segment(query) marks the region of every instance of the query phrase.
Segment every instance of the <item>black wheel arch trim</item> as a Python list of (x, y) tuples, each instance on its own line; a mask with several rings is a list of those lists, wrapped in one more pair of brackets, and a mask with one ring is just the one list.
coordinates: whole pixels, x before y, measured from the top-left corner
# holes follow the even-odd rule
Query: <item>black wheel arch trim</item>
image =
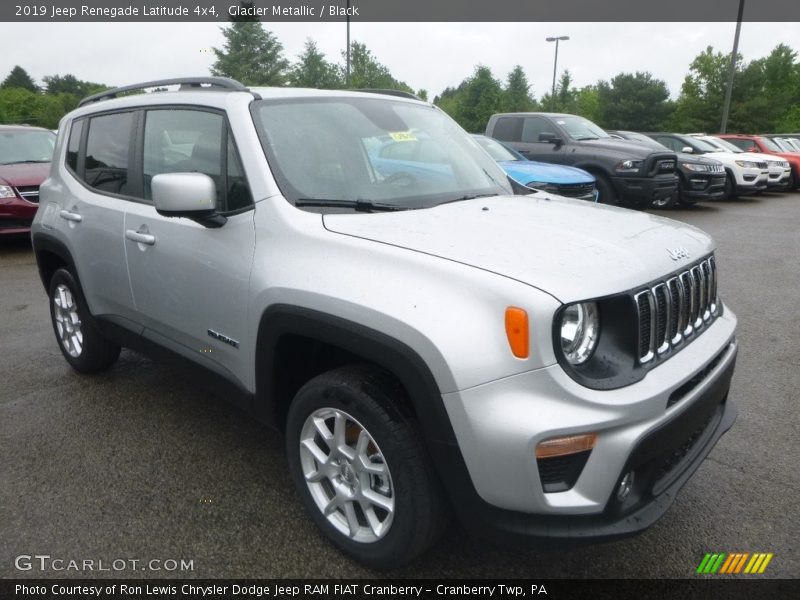
[(40, 252), (44, 251), (49, 252), (61, 258), (68, 267), (80, 286), (80, 279), (71, 253), (63, 242), (49, 234), (41, 232), (37, 232), (32, 235), (32, 243), (37, 262), (37, 266), (41, 280), (46, 291), (49, 283), (46, 276), (40, 256)]
[(269, 423), (277, 424), (276, 406), (274, 402), (273, 377), (277, 346), (283, 335), (298, 335), (340, 348), (377, 365), (394, 374), (406, 389), (427, 440), (449, 443), (455, 443), (455, 435), (446, 412), (439, 388), (433, 375), (424, 360), (410, 347), (392, 337), (353, 321), (308, 308), (285, 304), (276, 304), (267, 308), (262, 315), (259, 324), (255, 358), (257, 401), (258, 406), (254, 407), (256, 416)]

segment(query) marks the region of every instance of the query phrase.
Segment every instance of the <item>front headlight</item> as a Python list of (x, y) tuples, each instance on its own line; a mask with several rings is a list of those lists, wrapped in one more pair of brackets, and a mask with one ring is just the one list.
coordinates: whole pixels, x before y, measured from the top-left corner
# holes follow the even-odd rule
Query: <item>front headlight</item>
[(681, 163), (681, 166), (691, 171), (696, 172), (707, 172), (711, 169), (707, 165), (699, 163)]
[(743, 160), (735, 160), (736, 164), (741, 167), (746, 168), (756, 168), (757, 166), (755, 162)]
[(549, 183), (543, 182), (533, 181), (527, 183), (525, 186), (540, 191), (551, 193), (557, 193), (558, 189), (556, 185)]
[(0, 185), (0, 198), (12, 198), (16, 197), (14, 190), (10, 186)]
[(626, 160), (621, 162), (616, 165), (614, 170), (619, 173), (637, 173), (644, 161), (640, 160)]
[(590, 359), (596, 347), (599, 335), (600, 324), (599, 319), (599, 312), (595, 302), (586, 302), (570, 305), (562, 312), (561, 319), (560, 337), (562, 350), (567, 361), (573, 365), (580, 365)]

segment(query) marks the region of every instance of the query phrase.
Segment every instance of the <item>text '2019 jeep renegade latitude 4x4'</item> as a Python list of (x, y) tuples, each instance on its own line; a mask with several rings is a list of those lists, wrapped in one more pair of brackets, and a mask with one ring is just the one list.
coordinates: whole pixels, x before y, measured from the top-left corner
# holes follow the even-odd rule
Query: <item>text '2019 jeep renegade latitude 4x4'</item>
[[(436, 539), (451, 509), (477, 534), (507, 541), (617, 538), (643, 529), (657, 520), (736, 416), (728, 392), (737, 352), (735, 316), (718, 300), (713, 240), (698, 230), (671, 220), (542, 193), (515, 196), (510, 181), (480, 145), (435, 106), (412, 98), (361, 92), (245, 88), (232, 80), (207, 78), (144, 83), (136, 88), (183, 83), (177, 91), (117, 96), (125, 87), (89, 99), (62, 120), (50, 178), (44, 184), (32, 236), (41, 276), (49, 295), (54, 332), (65, 359), (81, 373), (109, 368), (123, 347), (162, 350), (203, 367), (234, 402), (284, 432), (291, 475), (310, 516), (339, 548), (369, 565), (388, 567), (416, 557)], [(428, 148), (382, 175), (372, 162), (385, 139), (427, 142)]]

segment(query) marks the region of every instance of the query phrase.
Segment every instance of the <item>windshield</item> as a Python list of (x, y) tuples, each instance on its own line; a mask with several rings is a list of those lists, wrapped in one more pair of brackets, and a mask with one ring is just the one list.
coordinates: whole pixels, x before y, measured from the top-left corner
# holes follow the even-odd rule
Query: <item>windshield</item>
[(781, 148), (771, 139), (765, 137), (761, 137), (760, 140), (763, 145), (769, 150), (773, 152), (781, 152)]
[(474, 137), (483, 149), (487, 151), (494, 160), (499, 162), (504, 161), (519, 161), (524, 159), (512, 152), (502, 144), (491, 138), (479, 135), (475, 135)]
[(52, 158), (56, 137), (52, 132), (35, 130), (28, 131), (22, 130), (13, 130), (9, 131), (0, 131), (0, 164), (11, 164), (31, 162), (50, 162)]
[(399, 209), (425, 208), (439, 204), (479, 196), (513, 193), (506, 175), (466, 132), (441, 111), (429, 105), (378, 97), (310, 97), (260, 101), (253, 104), (252, 111), (261, 142), (279, 186), (287, 199), (295, 205), (323, 207), (351, 206), (359, 211), (368, 206)]
[(586, 140), (604, 138), (609, 138), (610, 135), (594, 123), (584, 118), (576, 116), (557, 116), (555, 119), (556, 123), (566, 130), (570, 137), (576, 140)]
[(659, 150), (669, 150), (667, 147), (653, 139), (643, 134), (635, 132), (619, 132), (620, 136), (630, 141), (633, 141), (647, 145)]
[(745, 151), (731, 143), (726, 140), (720, 138), (709, 136), (708, 141), (712, 144), (724, 150), (729, 151), (733, 153), (744, 153)]

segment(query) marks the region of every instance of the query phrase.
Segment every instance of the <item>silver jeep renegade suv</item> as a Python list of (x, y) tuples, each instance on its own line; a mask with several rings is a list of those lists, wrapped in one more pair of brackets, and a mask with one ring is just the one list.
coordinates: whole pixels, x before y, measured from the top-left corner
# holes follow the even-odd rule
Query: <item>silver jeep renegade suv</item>
[[(195, 364), (224, 396), (284, 434), (290, 472), (310, 516), (338, 548), (374, 567), (390, 567), (419, 555), (434, 542), (452, 511), (475, 534), (506, 542), (564, 542), (622, 537), (649, 527), (666, 511), (677, 493), (736, 417), (727, 397), (737, 352), (735, 316), (718, 299), (714, 243), (703, 231), (663, 218), (516, 188), (474, 140), (436, 107), (404, 94), (286, 89), (250, 89), (227, 79), (197, 78), (153, 82), (112, 90), (88, 99), (62, 120), (50, 177), (43, 185), (32, 238), (59, 348), (74, 370), (89, 374), (110, 367), (124, 346)], [(178, 90), (135, 94), (136, 90), (173, 84)]]

